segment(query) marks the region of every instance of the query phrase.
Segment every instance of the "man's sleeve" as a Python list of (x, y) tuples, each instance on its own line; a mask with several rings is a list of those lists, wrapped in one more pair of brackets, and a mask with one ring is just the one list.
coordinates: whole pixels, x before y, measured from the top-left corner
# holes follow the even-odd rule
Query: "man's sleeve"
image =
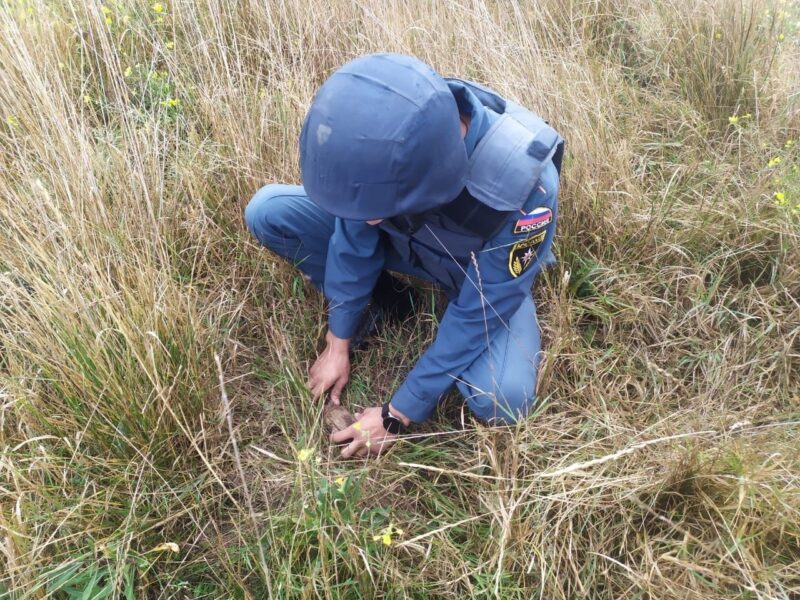
[[(511, 316), (516, 312), (531, 289), (535, 277), (552, 257), (551, 247), (555, 229), (557, 198), (557, 175), (554, 175), (553, 189), (541, 193), (542, 187), (537, 188), (525, 206), (530, 215), (515, 215), (503, 226), (503, 230), (484, 246), (467, 269), (466, 278), (457, 298), (448, 305), (434, 341), (422, 356), (392, 398), (392, 406), (415, 422), (421, 422), (428, 418), (435, 409), (439, 399), (454, 383), (457, 377), (488, 347), (489, 341), (502, 327), (507, 327)], [(517, 222), (537, 213), (550, 216), (550, 222), (537, 229), (531, 229), (537, 225), (534, 217), (528, 231), (518, 232)]]
[(336, 218), (334, 232), (329, 241), (324, 280), (324, 293), (329, 303), (329, 329), (338, 338), (349, 339), (354, 334), (361, 316), (369, 300), (375, 284), (384, 264), (384, 257), (379, 228), (363, 222)]

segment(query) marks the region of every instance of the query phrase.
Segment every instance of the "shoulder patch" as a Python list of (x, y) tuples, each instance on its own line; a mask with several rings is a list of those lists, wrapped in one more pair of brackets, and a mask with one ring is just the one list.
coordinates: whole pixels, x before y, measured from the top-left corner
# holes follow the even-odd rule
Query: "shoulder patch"
[(545, 227), (552, 222), (552, 211), (546, 207), (538, 207), (530, 212), (521, 219), (517, 220), (513, 227), (512, 232), (515, 235), (531, 233)]
[(535, 261), (537, 248), (545, 238), (547, 231), (542, 231), (512, 245), (509, 251), (508, 264), (508, 268), (510, 273), (514, 278), (518, 277), (528, 269)]

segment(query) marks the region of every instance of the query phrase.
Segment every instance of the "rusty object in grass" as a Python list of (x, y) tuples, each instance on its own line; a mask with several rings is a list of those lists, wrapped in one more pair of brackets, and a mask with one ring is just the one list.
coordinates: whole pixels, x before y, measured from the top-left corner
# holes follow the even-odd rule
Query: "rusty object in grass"
[(340, 431), (352, 425), (356, 420), (348, 410), (342, 406), (328, 402), (323, 409), (323, 420), (330, 433)]

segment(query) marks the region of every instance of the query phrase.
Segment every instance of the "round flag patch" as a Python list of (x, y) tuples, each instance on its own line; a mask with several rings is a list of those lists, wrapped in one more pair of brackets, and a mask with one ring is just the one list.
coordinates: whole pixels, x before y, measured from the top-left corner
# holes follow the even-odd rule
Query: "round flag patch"
[(531, 233), (545, 227), (552, 222), (552, 211), (546, 207), (538, 207), (533, 210), (522, 218), (516, 222), (512, 230), (513, 234), (526, 234)]

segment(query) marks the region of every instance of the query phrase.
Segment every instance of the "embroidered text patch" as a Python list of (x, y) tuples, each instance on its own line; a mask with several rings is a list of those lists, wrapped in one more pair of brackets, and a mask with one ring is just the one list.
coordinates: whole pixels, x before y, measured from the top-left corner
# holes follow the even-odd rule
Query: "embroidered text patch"
[(552, 211), (546, 207), (538, 207), (517, 221), (513, 228), (513, 234), (525, 234), (537, 231), (552, 222)]
[(533, 264), (536, 257), (536, 250), (546, 236), (547, 231), (543, 231), (532, 236), (513, 244), (509, 252), (508, 267), (510, 273), (514, 278), (518, 277), (528, 269)]

